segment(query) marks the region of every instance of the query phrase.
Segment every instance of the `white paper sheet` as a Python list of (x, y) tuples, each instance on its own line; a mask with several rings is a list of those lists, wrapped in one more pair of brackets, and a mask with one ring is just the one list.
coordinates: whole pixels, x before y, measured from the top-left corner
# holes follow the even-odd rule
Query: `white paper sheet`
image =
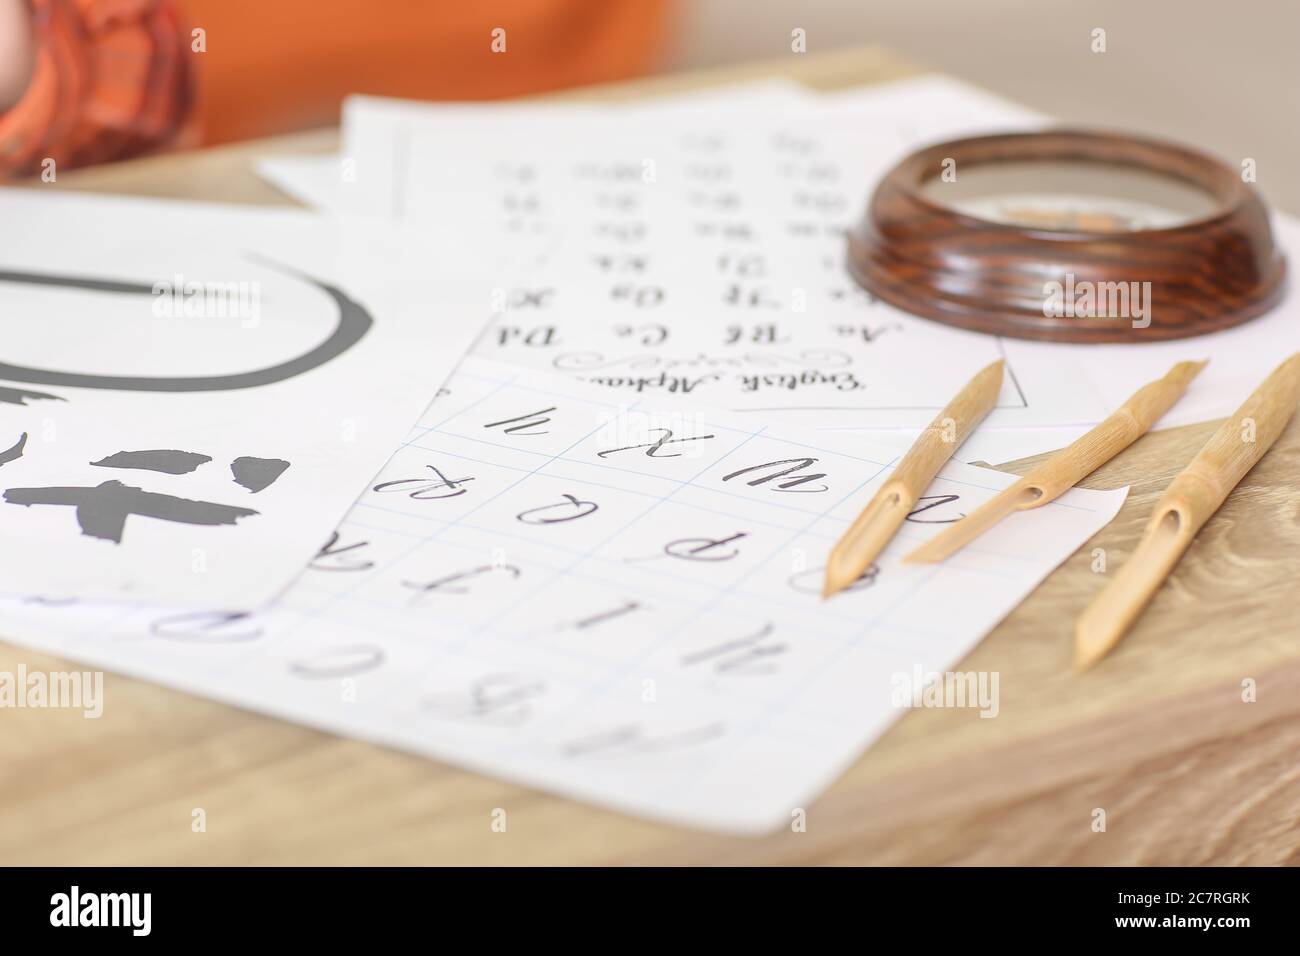
[[(631, 395), (654, 389), (696, 389), (696, 398), (781, 424), (879, 431), (884, 442), (916, 434), (974, 370), (999, 356), (1007, 361), (1008, 381), (997, 407), (961, 454), (972, 459), (1007, 459), (1049, 450), (1100, 421), (1141, 385), (1162, 375), (1177, 359), (1210, 356), (1212, 361), (1160, 427), (1227, 416), (1267, 373), (1276, 355), (1300, 347), (1300, 300), (1294, 292), (1268, 317), (1213, 336), (1149, 345), (1101, 346), (1035, 343), (962, 332), (873, 302), (848, 279), (843, 268), (843, 230), (858, 219), (879, 177), (906, 152), (926, 142), (979, 132), (1040, 126), (1046, 118), (954, 81), (930, 77), (758, 110), (675, 110), (655, 116), (628, 116), (576, 107), (540, 115), (381, 109), (359, 99), (347, 111), (346, 144), (358, 170), (348, 196), (353, 209), (386, 212), (431, 233), (473, 221), (498, 234), (549, 243), (548, 261), (530, 275), (508, 279), (507, 303), (492, 333), (479, 341), (479, 354), (540, 369), (561, 370)], [(1293, 257), (1300, 252), (1300, 225), (1279, 216), (1277, 238)]]
[(271, 156), (257, 160), (255, 170), (261, 177), (292, 198), (310, 207), (323, 211), (335, 210), (339, 203), (339, 191), (344, 177), (350, 173), (342, 158), (334, 154), (314, 155)]
[[(711, 90), (638, 99), (620, 106), (571, 104), (560, 101), (444, 102), (425, 102), (366, 96), (350, 96), (344, 113), (362, 113), (383, 123), (385, 128), (376, 131), (377, 143), (399, 142), (405, 124), (440, 122), (470, 115), (492, 115), (500, 124), (516, 118), (552, 115), (559, 117), (582, 113), (598, 115), (611, 113), (616, 109), (625, 115), (647, 116), (727, 108), (735, 109), (786, 108), (814, 99), (814, 94), (795, 82), (776, 79), (726, 86)], [(356, 159), (347, 152), (340, 155), (269, 156), (257, 161), (254, 168), (260, 176), (290, 196), (307, 205), (320, 210), (349, 209), (363, 215), (374, 215), (376, 207), (350, 201), (345, 194), (356, 180)]]
[(1015, 480), (1010, 475), (955, 463), (945, 469), (888, 550), (858, 586), (826, 602), (819, 598), (825, 554), (885, 478), (896, 455), (856, 436), (782, 432), (741, 417), (655, 396), (620, 407), (618, 394), (568, 379), (469, 358), (302, 576), (270, 609), (248, 614), (237, 604), (217, 614), (0, 601), (0, 633), (22, 644), (336, 732), (412, 751), (562, 794), (680, 824), (749, 833), (784, 826), (915, 700), (909, 683), (953, 666), (1048, 573), (1114, 516), (1127, 492), (1072, 491), (1039, 511), (1015, 515), (942, 566), (900, 565), (900, 555)]
[[(947, 80), (902, 83), (875, 113), (850, 124), (848, 112), (800, 105), (756, 111), (679, 108), (629, 116), (580, 108), (542, 114), (424, 113), (374, 109), (362, 99), (347, 111), (347, 150), (356, 156), (358, 178), (349, 194), (356, 210), (390, 209), (401, 221), (432, 225), (478, 221), (511, 237), (533, 237), (559, 250), (531, 276), (511, 284), (495, 331), (480, 342), (480, 353), (539, 368), (567, 371), (635, 395), (648, 390), (692, 391), (699, 400), (771, 416), (799, 411), (801, 423), (923, 427), (952, 395), (953, 385), (1003, 354), (998, 340), (929, 323), (869, 303), (841, 268), (842, 230), (862, 206), (874, 178), (868, 170), (923, 138), (979, 124), (1025, 122), (1014, 108), (992, 113), (980, 97), (973, 101), (985, 111), (973, 121)], [(1013, 368), (1000, 405), (1018, 422), (1053, 421), (1055, 376), (1017, 377)], [(502, 152), (503, 130), (519, 145)], [(924, 355), (927, 375), (916, 375), (916, 359)]]
[(403, 242), (395, 231), (345, 226), (298, 213), (31, 191), (0, 191), (0, 305), (6, 318), (0, 404), (0, 590), (11, 593), (137, 601), (206, 608), (264, 604), (294, 578), (420, 412), (480, 329), (487, 312), (490, 285), (471, 278), (480, 260)]

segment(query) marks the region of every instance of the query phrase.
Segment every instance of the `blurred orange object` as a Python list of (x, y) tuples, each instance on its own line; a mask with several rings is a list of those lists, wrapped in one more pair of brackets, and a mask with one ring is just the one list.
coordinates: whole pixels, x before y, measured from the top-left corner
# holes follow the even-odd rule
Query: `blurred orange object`
[(207, 52), (196, 59), (200, 73), (198, 112), (205, 142), (221, 142), (336, 122), (341, 98), (353, 92), (426, 99), (481, 99), (505, 97), (626, 77), (645, 70), (658, 48), (666, 9), (663, 0), (499, 0), (491, 3), (451, 0), (185, 0), (192, 24), (206, 30)]
[(103, 161), (142, 152), (175, 139), (191, 106), (188, 47), (174, 4), (154, 0), (32, 0), (32, 16), (36, 53), (34, 69), (23, 97), (0, 117), (0, 175), (14, 175), (45, 170), (52, 160), (59, 168)]
[(622, 78), (645, 70), (658, 51), (666, 23), (668, 0), (499, 0), (491, 4), (444, 0), (31, 0), (38, 49), (34, 74), (21, 100), (0, 118), (0, 175), (38, 172), (48, 157), (61, 168), (126, 157), (167, 145), (226, 142), (337, 122), (342, 97), (353, 92), (424, 99), (483, 99), (504, 97)]

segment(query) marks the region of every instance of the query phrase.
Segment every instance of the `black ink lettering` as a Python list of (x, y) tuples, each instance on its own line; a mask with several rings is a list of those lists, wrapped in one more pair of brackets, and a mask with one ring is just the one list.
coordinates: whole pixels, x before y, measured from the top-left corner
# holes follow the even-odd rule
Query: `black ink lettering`
[(661, 344), (668, 338), (669, 330), (666, 325), (650, 325), (634, 326), (624, 325), (614, 327), (614, 334), (621, 338), (638, 337), (639, 343), (644, 346), (652, 346)]
[(774, 134), (771, 139), (771, 144), (774, 150), (792, 155), (803, 156), (809, 156), (818, 151), (818, 144), (816, 140), (807, 136), (782, 131)]
[(430, 696), (422, 703), (425, 710), (443, 718), (469, 720), (482, 723), (501, 726), (517, 725), (527, 720), (532, 714), (532, 701), (544, 695), (547, 690), (546, 682), (507, 674), (483, 676), (472, 683), (467, 694), (452, 693)]
[(289, 667), (291, 674), (308, 679), (335, 679), (353, 676), (374, 669), (384, 662), (385, 654), (380, 646), (369, 644), (356, 644), (327, 649), (311, 657), (292, 662)]
[[(823, 589), (826, 570), (824, 566), (802, 571), (790, 576), (788, 583), (792, 589), (805, 593), (821, 595)], [(848, 591), (859, 591), (868, 588), (874, 584), (879, 573), (879, 567), (873, 564), (866, 569), (863, 573), (843, 590)]]
[(721, 721), (673, 734), (648, 736), (644, 727), (638, 724), (627, 724), (567, 742), (560, 748), (563, 755), (571, 757), (582, 757), (609, 751), (636, 754), (655, 754), (697, 745), (719, 738), (725, 733), (726, 727)]
[(686, 165), (683, 171), (685, 179), (711, 183), (719, 183), (731, 181), (733, 171), (729, 165), (723, 162), (715, 163), (693, 162)]
[(341, 547), (337, 547), (340, 538), (339, 531), (333, 531), (327, 543), (320, 550), (317, 555), (309, 565), (312, 569), (324, 571), (364, 571), (374, 567), (374, 562), (369, 560), (351, 561), (342, 559), (329, 563), (325, 563), (328, 559), (339, 558), (349, 552), (368, 547), (370, 542), (361, 541)]
[(598, 269), (603, 272), (628, 272), (645, 273), (648, 261), (645, 256), (636, 254), (619, 254), (617, 255), (595, 255), (593, 260)]
[(154, 637), (191, 643), (230, 643), (251, 641), (260, 638), (264, 632), (258, 626), (240, 627), (252, 617), (250, 612), (203, 611), (175, 614), (156, 619), (148, 627)]
[(637, 308), (650, 308), (660, 305), (666, 297), (666, 293), (662, 288), (655, 286), (636, 286), (629, 283), (621, 283), (611, 288), (611, 297), (614, 301), (628, 303)]
[(732, 213), (737, 211), (741, 205), (741, 196), (735, 192), (711, 192), (704, 190), (696, 189), (688, 191), (686, 195), (687, 203), (694, 209)]
[[(567, 522), (588, 516), (598, 510), (598, 505), (594, 502), (581, 500), (570, 494), (563, 494), (564, 501), (538, 507), (519, 513), (516, 517), (518, 521), (527, 524), (544, 525)], [(550, 515), (557, 510), (572, 511), (572, 513)]]
[(765, 674), (773, 672), (775, 668), (759, 663), (762, 659), (786, 653), (789, 647), (783, 643), (769, 644), (762, 643), (774, 632), (774, 625), (769, 622), (755, 634), (733, 640), (684, 656), (681, 662), (685, 667), (710, 661), (714, 662), (714, 670), (719, 673), (732, 673)]
[(717, 261), (718, 270), (724, 273), (747, 277), (766, 277), (768, 273), (768, 268), (766, 260), (762, 254), (755, 253), (738, 256), (729, 254), (720, 255)]
[(552, 303), (555, 291), (553, 288), (542, 288), (540, 289), (515, 289), (510, 295), (509, 304), (510, 308), (530, 308), (543, 309), (548, 307)]
[(74, 606), (80, 603), (79, 599), (75, 598), (52, 598), (41, 596), (29, 596), (22, 599), (24, 603), (29, 603), (51, 607), (63, 607)]
[(626, 601), (622, 606), (609, 610), (600, 612), (578, 620), (574, 622), (573, 627), (580, 630), (590, 628), (632, 612), (642, 607), (641, 603), (634, 601)]
[(485, 424), (483, 428), (492, 428), (503, 427), (504, 433), (531, 436), (550, 434), (548, 430), (544, 429), (539, 431), (527, 429), (538, 429), (552, 420), (545, 415), (556, 411), (556, 407), (552, 406), (533, 412), (491, 423)]
[(721, 549), (734, 542), (748, 536), (748, 533), (740, 532), (723, 539), (712, 539), (708, 537), (680, 539), (670, 542), (664, 546), (664, 551), (667, 555), (685, 560), (700, 561), (724, 561), (731, 560), (738, 556), (739, 550), (735, 548), (716, 553), (714, 549)]
[(952, 518), (943, 519), (939, 518), (934, 519), (920, 518), (916, 516), (937, 507), (949, 504), (960, 499), (958, 495), (931, 495), (929, 496), (922, 496), (917, 499), (918, 504), (923, 501), (928, 503), (915, 508), (907, 515), (906, 520), (917, 523), (954, 523), (964, 517), (964, 513)]
[(647, 236), (648, 230), (645, 223), (637, 222), (599, 222), (593, 226), (593, 235), (621, 243), (639, 242)]
[(790, 340), (789, 336), (781, 334), (779, 326), (774, 323), (766, 323), (749, 326), (736, 324), (727, 326), (725, 330), (724, 345), (733, 345), (745, 342), (764, 345), (782, 344)]
[(454, 573), (426, 583), (403, 581), (402, 586), (419, 591), (412, 599), (412, 604), (417, 603), (421, 597), (434, 592), (442, 592), (454, 594), (466, 594), (470, 589), (457, 584), (496, 571), (506, 571), (516, 579), (523, 573), (517, 566), (506, 564), (489, 564)]
[(902, 327), (898, 325), (886, 325), (873, 327), (865, 325), (860, 326), (844, 325), (835, 327), (836, 334), (841, 337), (854, 338), (860, 338), (863, 342), (872, 343), (885, 334), (891, 332), (902, 332)]
[(753, 487), (772, 481), (778, 481), (775, 490), (786, 492), (815, 493), (828, 491), (828, 486), (824, 483), (817, 487), (805, 488), (800, 486), (828, 477), (823, 473), (800, 475), (794, 474), (801, 469), (810, 467), (817, 463), (819, 459), (813, 458), (799, 458), (775, 461), (740, 469), (724, 476), (722, 480), (726, 481), (751, 473), (775, 468), (780, 470), (749, 480), (746, 484)]
[(497, 329), (498, 345), (504, 346), (515, 340), (528, 347), (542, 347), (557, 344), (558, 340), (556, 336), (557, 329), (553, 326), (538, 326), (526, 330), (517, 326), (499, 326)]
[[(408, 497), (418, 500), (442, 499), (455, 497), (466, 493), (467, 489), (461, 486), (474, 479), (470, 477), (449, 479), (434, 465), (425, 466), (436, 475), (438, 480), (412, 479), (401, 479), (378, 483), (372, 490), (377, 493), (388, 493), (400, 490), (405, 490), (405, 486), (415, 484), (416, 488), (408, 492)], [(445, 493), (437, 494), (431, 493), (446, 488)]]
[(600, 451), (597, 456), (603, 458), (614, 453), (645, 448), (647, 457), (657, 458), (680, 457), (682, 453), (658, 454), (667, 444), (676, 444), (691, 441), (699, 441), (713, 439), (714, 435), (691, 436), (682, 438), (672, 438), (673, 433), (671, 429), (665, 428), (651, 428), (650, 432), (660, 432), (659, 438), (652, 442)]

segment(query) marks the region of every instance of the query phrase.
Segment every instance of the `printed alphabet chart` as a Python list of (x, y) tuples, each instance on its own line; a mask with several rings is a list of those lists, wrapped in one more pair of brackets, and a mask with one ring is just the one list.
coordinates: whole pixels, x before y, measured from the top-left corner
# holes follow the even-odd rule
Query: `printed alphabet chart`
[(424, 242), (418, 266), (398, 230), (339, 224), (300, 212), (16, 191), (0, 191), (0, 220), (23, 225), (0, 233), (0, 306), (6, 319), (0, 395), (0, 590), (55, 599), (72, 596), (207, 608), (264, 604), (297, 574), (471, 343), (488, 314), (490, 284), (471, 277), (490, 260), (456, 257), (454, 242), (440, 253)]
[[(798, 423), (920, 428), (947, 400), (948, 386), (1006, 354), (999, 340), (920, 321), (876, 304), (846, 276), (842, 260), (843, 233), (863, 208), (877, 170), (928, 133), (1034, 121), (1029, 114), (938, 79), (899, 83), (891, 97), (821, 109), (815, 97), (752, 95), (706, 109), (690, 100), (620, 115), (590, 107), (558, 107), (476, 112), (355, 97), (347, 106), (345, 154), (356, 164), (356, 179), (343, 191), (355, 212), (382, 210), (411, 225), (477, 221), (505, 237), (530, 237), (550, 251), (536, 268), (504, 289), (493, 331), (479, 341), (479, 353), (544, 370), (562, 371), (632, 395), (652, 391), (694, 395), (704, 402), (772, 416), (801, 411)], [(1019, 422), (1050, 421), (1069, 395), (1091, 395), (1050, 374), (1017, 378), (1014, 362), (999, 408)]]
[(0, 603), (0, 624), (7, 639), (306, 724), (445, 760), (558, 793), (663, 820), (724, 831), (758, 832), (784, 825), (902, 713), (924, 677), (955, 664), (1054, 568), (1115, 515), (1127, 492), (1072, 491), (1039, 511), (1015, 515), (943, 565), (901, 565), (899, 556), (1015, 480), (1010, 475), (956, 463), (944, 469), (884, 556), (847, 592), (825, 602), (819, 596), (827, 550), (888, 474), (896, 453), (855, 436), (771, 429), (746, 417), (663, 396), (630, 396), (570, 379), (470, 357), (466, 360), (296, 582), (268, 609), (237, 603), (216, 611), (8, 599)]
[[(1007, 382), (997, 406), (961, 455), (998, 461), (1061, 447), (1115, 410), (1131, 393), (1178, 361), (1215, 357), (1160, 428), (1229, 415), (1282, 350), (1300, 348), (1300, 298), (1294, 292), (1267, 318), (1197, 339), (1125, 346), (1069, 345), (980, 336), (916, 318), (870, 298), (844, 272), (844, 232), (858, 222), (879, 177), (908, 152), (928, 143), (976, 133), (1040, 127), (1047, 118), (946, 78), (925, 77), (862, 90), (826, 95), (734, 90), (698, 104), (686, 99), (623, 111), (565, 104), (480, 110), (353, 97), (346, 106), (343, 160), (353, 164), (354, 179), (341, 184), (336, 202), (356, 212), (390, 217), (428, 233), (475, 223), (491, 234), (533, 242), (540, 251), (527, 271), (504, 276), (492, 333), (478, 340), (477, 354), (548, 371), (561, 371), (633, 397), (647, 392), (694, 393), (700, 400), (786, 426), (868, 430), (884, 440), (907, 441), (942, 406), (950, 385), (997, 358), (1006, 360)], [(1274, 222), (1281, 246), (1300, 252), (1300, 224), (1283, 215)]]

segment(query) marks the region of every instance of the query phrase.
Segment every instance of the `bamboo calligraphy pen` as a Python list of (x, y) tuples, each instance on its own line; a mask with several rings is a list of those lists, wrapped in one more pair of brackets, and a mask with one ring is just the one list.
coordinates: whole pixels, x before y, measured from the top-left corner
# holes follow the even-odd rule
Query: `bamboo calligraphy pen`
[(892, 538), (940, 469), (995, 404), (1002, 385), (1004, 363), (1000, 359), (981, 370), (939, 414), (918, 438), (864, 510), (835, 545), (828, 560), (822, 597), (826, 598), (848, 587), (866, 571)]
[(1136, 551), (1076, 622), (1075, 663), (1080, 670), (1091, 666), (1111, 650), (1138, 617), (1192, 542), (1192, 538), (1216, 511), (1239, 482), (1276, 441), (1300, 403), (1300, 352), (1282, 363), (1208, 441), (1190, 464), (1174, 479), (1152, 513)]
[(1165, 376), (1142, 387), (1105, 420), (1058, 453), (1034, 468), (1009, 487), (907, 555), (904, 562), (932, 563), (942, 561), (968, 544), (1014, 511), (1038, 508), (1051, 502), (1147, 432), (1183, 394), (1206, 363), (1202, 361), (1183, 361), (1173, 366)]

